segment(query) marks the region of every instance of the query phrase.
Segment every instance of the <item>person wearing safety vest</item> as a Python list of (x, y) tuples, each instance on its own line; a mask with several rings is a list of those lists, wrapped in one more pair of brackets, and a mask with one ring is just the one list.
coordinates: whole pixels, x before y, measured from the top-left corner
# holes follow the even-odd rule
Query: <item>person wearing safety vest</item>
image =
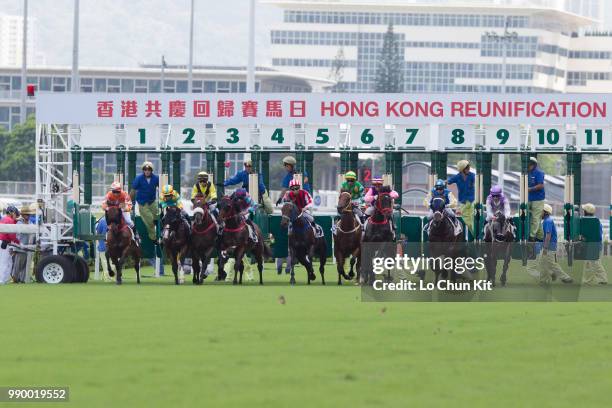
[(534, 157), (530, 157), (528, 167), (528, 205), (530, 221), (529, 228), (529, 241), (536, 241), (536, 239), (542, 239), (543, 235), (541, 228), (542, 224), (539, 222), (542, 218), (542, 212), (544, 207), (545, 193), (544, 183), (545, 177), (545, 173), (539, 168), (537, 159)]
[(147, 230), (147, 234), (150, 240), (156, 242), (156, 222), (159, 216), (159, 207), (157, 201), (158, 196), (159, 180), (158, 176), (153, 173), (154, 170), (152, 162), (145, 161), (142, 165), (142, 173), (135, 177), (132, 183), (132, 188), (131, 199), (136, 201), (141, 219)]
[[(285, 156), (282, 161), (284, 168), (287, 172), (283, 178), (281, 182), (281, 191), (278, 199), (276, 203), (277, 207), (281, 203), (285, 195), (289, 188), (289, 184), (291, 180), (293, 180), (296, 173), (295, 166), (297, 162), (293, 156)], [(302, 189), (306, 190), (312, 197), (312, 189), (309, 182), (309, 176), (307, 172), (303, 170), (302, 177)]]
[(540, 275), (540, 283), (547, 284), (559, 277), (563, 283), (572, 283), (573, 279), (564, 271), (556, 261), (557, 241), (557, 233), (555, 224), (552, 215), (552, 207), (548, 204), (544, 204), (541, 217), (542, 223), (541, 227), (544, 237), (544, 241), (542, 245), (542, 251), (540, 255), (539, 265)]
[(134, 223), (131, 218), (131, 213), (133, 205), (129, 194), (122, 189), (121, 183), (117, 182), (113, 182), (111, 185), (111, 189), (107, 194), (104, 199), (101, 206), (104, 211), (111, 207), (117, 207), (121, 208), (124, 221), (129, 227), (132, 233), (132, 237), (137, 244), (139, 243), (137, 232), (135, 229)]
[[(1, 285), (11, 282), (11, 275), (13, 260), (12, 252), (8, 246), (10, 243), (21, 244), (15, 233), (0, 233), (0, 285)], [(0, 224), (8, 224), (13, 225), (17, 223), (17, 219), (20, 215), (19, 211), (14, 205), (9, 205), (5, 210), (6, 215), (0, 220)]]
[[(599, 257), (595, 260), (586, 260), (583, 267), (583, 278), (582, 283), (587, 285), (596, 284), (604, 285), (608, 283), (608, 278), (606, 270), (602, 266), (601, 260)], [(591, 203), (587, 203), (582, 206), (585, 218), (595, 218), (596, 207)], [(588, 245), (595, 245), (599, 244), (599, 253), (602, 249), (603, 237), (603, 227), (600, 221), (598, 220), (599, 225), (600, 243), (591, 243)]]
[(340, 186), (340, 190), (348, 192), (351, 196), (352, 208), (353, 213), (360, 224), (363, 226), (363, 221), (364, 215), (360, 207), (364, 204), (364, 187), (357, 179), (356, 173), (352, 171), (348, 171), (344, 176), (345, 180)]
[(301, 189), (301, 186), (298, 180), (294, 179), (289, 182), (289, 191), (286, 192), (283, 198), (283, 202), (290, 202), (294, 203), (300, 212), (303, 218), (309, 222), (311, 226), (315, 227), (315, 221), (313, 215), (311, 214), (313, 203), (312, 199), (308, 191)]
[(446, 184), (444, 180), (438, 179), (435, 184), (433, 189), (427, 194), (424, 200), (424, 204), (429, 208), (428, 221), (430, 221), (433, 217), (433, 211), (432, 206), (434, 198), (443, 198), (445, 202), (445, 206), (444, 211), (446, 215), (450, 218), (454, 225), (456, 225), (457, 221), (456, 215), (452, 209), (456, 206), (457, 201), (452, 192), (446, 188)]
[(490, 192), (486, 200), (486, 222), (489, 222), (495, 218), (495, 214), (499, 212), (503, 214), (506, 218), (506, 219), (510, 221), (511, 213), (509, 202), (503, 193), (502, 188), (498, 185), (494, 185), (496, 186), (491, 187)]
[(258, 242), (258, 238), (256, 234), (254, 225), (248, 216), (255, 213), (257, 206), (248, 192), (245, 188), (239, 188), (230, 195), (230, 198), (235, 207), (239, 212), (244, 221), (248, 226), (249, 234), (251, 238), (254, 242)]
[(458, 194), (459, 210), (463, 218), (464, 222), (471, 232), (473, 232), (474, 214), (474, 209), (473, 204), (475, 200), (475, 174), (471, 172), (471, 163), (467, 160), (460, 160), (457, 164), (458, 173), (448, 179), (447, 184), (457, 184)]
[[(224, 181), (224, 186), (230, 186), (242, 183), (242, 188), (249, 192), (249, 175), (254, 173), (252, 162), (249, 158), (243, 161), (244, 166), (244, 170), (238, 172), (232, 177)], [(268, 214), (272, 214), (273, 210), (272, 203), (265, 185), (263, 182), (263, 177), (261, 173), (258, 173), (258, 189), (260, 201), (263, 205), (264, 211)]]

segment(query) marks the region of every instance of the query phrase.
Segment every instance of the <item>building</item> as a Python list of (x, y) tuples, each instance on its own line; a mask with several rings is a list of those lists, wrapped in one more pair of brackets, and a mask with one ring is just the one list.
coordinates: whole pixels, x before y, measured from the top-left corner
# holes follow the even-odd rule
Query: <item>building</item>
[[(334, 78), (333, 68), (339, 65), (338, 56), (342, 56), (342, 73), (337, 90), (347, 92), (373, 92), (379, 51), (388, 25), (392, 23), (404, 62), (404, 91), (410, 93), (433, 92), (501, 92), (502, 63), (504, 52), (507, 56), (507, 93), (568, 92), (609, 92), (612, 87), (609, 66), (612, 37), (604, 33), (581, 33), (584, 29), (595, 24), (595, 20), (554, 7), (544, 7), (522, 1), (512, 4), (487, 2), (452, 4), (402, 2), (387, 0), (366, 3), (355, 0), (326, 0), (304, 2), (297, 0), (262, 0), (283, 8), (283, 21), (271, 27), (272, 66), (298, 74)], [(512, 38), (506, 42), (500, 41), (507, 25)]]
[[(161, 71), (159, 66), (144, 65), (138, 68), (95, 68), (84, 67), (79, 70), (81, 92), (125, 93), (161, 93)], [(284, 72), (264, 67), (257, 67), (255, 75), (255, 88), (257, 92), (320, 92), (333, 85), (333, 81), (306, 75)], [(193, 72), (193, 93), (233, 93), (246, 91), (246, 69), (242, 67), (227, 67), (195, 66)], [(21, 72), (19, 68), (0, 67), (0, 127), (11, 128), (20, 121)], [(27, 83), (33, 85), (37, 92), (67, 92), (71, 90), (71, 70), (67, 67), (28, 67)], [(187, 92), (187, 74), (185, 66), (167, 66), (164, 71), (164, 93)], [(34, 112), (35, 97), (27, 100), (28, 115)]]
[[(23, 16), (4, 15), (0, 14), (0, 66), (21, 66), (23, 53)], [(27, 60), (28, 64), (44, 65), (45, 59), (43, 55), (36, 50), (37, 43), (36, 40), (36, 18), (28, 18), (27, 47)]]
[[(160, 93), (162, 86), (160, 66), (142, 66), (137, 68), (80, 68), (80, 92), (125, 93)], [(255, 74), (255, 88), (257, 92), (321, 92), (334, 85), (334, 81), (298, 74), (292, 74), (264, 67), (257, 67)], [(227, 93), (246, 92), (246, 69), (242, 67), (227, 67), (195, 66), (193, 72), (193, 93)], [(20, 122), (20, 98), (22, 90), (20, 68), (0, 67), (0, 126), (8, 130)], [(71, 90), (71, 72), (69, 67), (34, 67), (28, 69), (27, 83), (36, 86), (36, 92), (67, 92)], [(93, 158), (94, 176), (94, 196), (100, 196), (104, 193), (116, 170), (115, 154), (95, 154)], [(164, 93), (187, 92), (187, 72), (185, 66), (167, 66), (164, 71)], [(205, 159), (204, 154), (185, 154), (180, 168), (186, 185), (193, 181), (193, 176), (204, 167)], [(31, 195), (34, 191), (34, 183), (0, 182), (0, 195), (16, 196)], [(228, 153), (227, 159), (231, 164), (227, 173), (233, 173), (242, 167), (242, 153)], [(159, 154), (148, 157), (140, 153), (137, 160), (142, 161), (146, 158), (154, 163), (157, 169), (161, 168)], [(34, 113), (36, 96), (27, 98), (27, 114)]]

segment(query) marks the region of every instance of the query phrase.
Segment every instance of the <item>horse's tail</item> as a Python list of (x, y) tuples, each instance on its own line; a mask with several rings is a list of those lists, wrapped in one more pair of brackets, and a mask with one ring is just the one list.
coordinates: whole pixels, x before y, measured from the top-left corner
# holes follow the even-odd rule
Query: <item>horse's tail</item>
[(272, 258), (273, 256), (272, 251), (270, 247), (267, 243), (264, 242), (263, 245), (263, 254), (265, 259), (267, 260)]

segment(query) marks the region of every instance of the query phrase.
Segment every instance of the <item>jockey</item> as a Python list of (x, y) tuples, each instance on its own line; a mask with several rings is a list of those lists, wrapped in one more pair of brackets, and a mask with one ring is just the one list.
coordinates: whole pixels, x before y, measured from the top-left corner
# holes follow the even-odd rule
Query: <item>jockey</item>
[[(369, 217), (374, 214), (375, 208), (375, 201), (378, 197), (378, 194), (383, 185), (383, 181), (382, 177), (374, 177), (372, 180), (372, 186), (368, 190), (365, 195), (364, 200), (368, 207), (365, 212), (365, 215)], [(399, 194), (395, 190), (391, 190), (389, 196), (394, 200), (398, 198)]]
[(443, 198), (445, 201), (445, 206), (444, 211), (445, 213), (455, 225), (457, 221), (456, 215), (452, 209), (456, 205), (457, 201), (454, 196), (452, 192), (446, 188), (446, 184), (443, 179), (438, 179), (435, 184), (433, 189), (427, 195), (424, 202), (429, 208), (428, 219), (430, 222), (433, 217), (433, 211), (432, 206), (434, 198)]
[(503, 213), (507, 220), (511, 222), (511, 215), (509, 202), (503, 193), (502, 188), (498, 185), (494, 185), (496, 186), (491, 187), (490, 192), (486, 200), (486, 222), (490, 222), (491, 220), (495, 219), (495, 214), (499, 212)]
[(191, 197), (192, 201), (198, 196), (202, 195), (204, 203), (208, 203), (211, 205), (215, 205), (217, 198), (217, 194), (216, 189), (214, 184), (209, 181), (209, 174), (204, 171), (198, 173), (197, 177), (197, 181), (194, 185), (192, 189)]
[(183, 208), (182, 202), (180, 200), (180, 196), (178, 192), (174, 190), (173, 186), (168, 184), (162, 187), (161, 192), (161, 196), (160, 203), (163, 215), (165, 209), (169, 207), (175, 207), (181, 210), (181, 218), (190, 226), (189, 218)]
[(289, 191), (286, 192), (283, 198), (283, 202), (291, 202), (295, 204), (300, 211), (303, 218), (307, 220), (314, 229), (315, 223), (314, 218), (311, 213), (313, 202), (311, 197), (307, 190), (301, 188), (300, 182), (296, 179), (292, 179), (289, 184)]
[(135, 225), (131, 219), (131, 213), (133, 205), (129, 194), (122, 189), (121, 183), (116, 181), (111, 184), (111, 190), (106, 195), (101, 207), (105, 211), (111, 207), (117, 207), (121, 208), (124, 221), (129, 227), (132, 232), (133, 239), (138, 243), (137, 231), (135, 229)]
[(364, 215), (360, 207), (360, 206), (364, 204), (364, 188), (362, 184), (356, 180), (357, 178), (356, 173), (352, 171), (348, 171), (345, 175), (345, 180), (341, 186), (341, 190), (349, 192), (351, 194), (352, 210), (359, 224), (363, 227), (363, 219)]
[(230, 198), (242, 217), (245, 222), (248, 226), (249, 233), (250, 237), (254, 242), (258, 241), (257, 235), (255, 231), (254, 225), (248, 216), (252, 213), (255, 213), (257, 205), (252, 199), (248, 191), (244, 188), (239, 188), (231, 194)]

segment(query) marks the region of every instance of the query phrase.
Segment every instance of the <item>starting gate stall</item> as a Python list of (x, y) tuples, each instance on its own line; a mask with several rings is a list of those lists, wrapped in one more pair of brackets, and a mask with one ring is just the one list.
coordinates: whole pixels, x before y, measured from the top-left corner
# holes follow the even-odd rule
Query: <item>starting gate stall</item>
[[(36, 178), (39, 209), (39, 244), (50, 247), (55, 256), (78, 240), (88, 241), (100, 238), (93, 234), (91, 213), (88, 206), (92, 204), (92, 155), (96, 152), (116, 154), (117, 161), (116, 180), (128, 186), (136, 175), (136, 155), (143, 152), (160, 154), (162, 164), (160, 184), (170, 183), (180, 190), (180, 163), (185, 152), (206, 155), (206, 170), (211, 173), (219, 195), (223, 195), (226, 152), (250, 153), (256, 173), (261, 172), (268, 188), (270, 152), (295, 153), (298, 179), (307, 170), (312, 185), (314, 181), (313, 155), (322, 152), (340, 153), (340, 171), (357, 170), (359, 153), (381, 153), (385, 159), (384, 180), (402, 196), (402, 165), (404, 153), (421, 153), (431, 155), (430, 186), (436, 178), (446, 179), (447, 154), (459, 152), (473, 156), (477, 173), (473, 239), (482, 239), (484, 199), (491, 185), (492, 154), (520, 154), (522, 162), (519, 216), (516, 220), (521, 244), (527, 242), (529, 219), (527, 200), (527, 166), (529, 156), (539, 153), (566, 153), (568, 158), (568, 176), (566, 180), (566, 240), (571, 241), (578, 235), (587, 236), (575, 208), (580, 202), (580, 174), (581, 154), (612, 153), (607, 95), (601, 94), (569, 94), (499, 95), (477, 94), (420, 95), (402, 94), (139, 94), (66, 94), (38, 93), (37, 100)], [(415, 251), (423, 241), (422, 218), (403, 214), (396, 208), (393, 217), (398, 239), (415, 245), (410, 251)], [(279, 230), (280, 219), (268, 216), (260, 207), (254, 217), (266, 237), (271, 233), (275, 241), (274, 256), (286, 255), (286, 233)], [(331, 251), (330, 227), (332, 216), (315, 214), (317, 221), (324, 225)], [(156, 250), (141, 231), (145, 252), (152, 256)], [(258, 196), (257, 175), (250, 178), (250, 193)], [(72, 214), (66, 210), (69, 197), (75, 202)], [(136, 216), (139, 231), (143, 225)]]

